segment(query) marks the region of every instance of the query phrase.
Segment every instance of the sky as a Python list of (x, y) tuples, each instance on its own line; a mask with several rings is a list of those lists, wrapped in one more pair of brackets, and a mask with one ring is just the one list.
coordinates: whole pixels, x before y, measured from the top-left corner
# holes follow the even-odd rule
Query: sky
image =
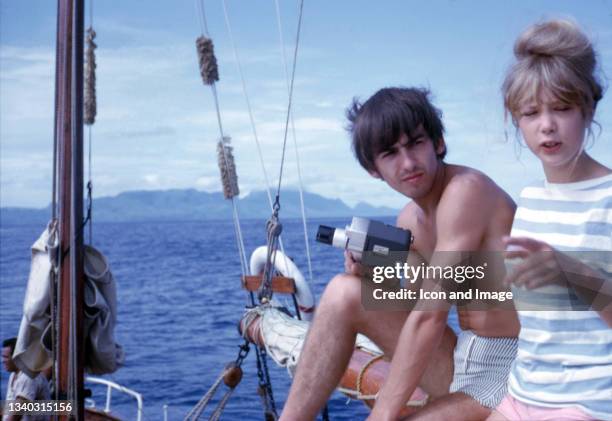
[[(295, 131), (289, 130), (283, 188), (298, 187), (297, 158), (305, 190), (354, 204), (361, 201), (380, 206), (401, 207), (407, 199), (371, 177), (358, 165), (350, 150), (350, 138), (346, 128), (345, 110), (354, 97), (364, 100), (384, 86), (419, 86), (431, 89), (434, 104), (442, 109), (448, 148), (447, 162), (471, 166), (484, 172), (516, 198), (522, 186), (544, 176), (540, 166), (527, 149), (519, 145), (515, 129), (504, 118), (500, 90), (505, 71), (512, 60), (512, 44), (520, 32), (534, 22), (562, 16), (576, 20), (594, 40), (607, 86), (612, 76), (612, 0), (570, 1), (483, 1), (471, 0), (423, 1), (305, 0), (296, 68), (292, 115)], [(118, 2), (86, 0), (86, 27), (92, 23), (97, 35), (96, 42), (98, 113), (92, 132), (94, 197), (114, 195), (124, 191), (189, 188), (212, 192), (221, 190), (215, 150), (219, 132), (211, 89), (201, 83), (194, 40), (203, 32), (196, 0), (134, 0)], [(46, 207), (51, 199), (56, 0), (0, 0), (0, 206)], [(224, 14), (225, 3), (236, 50), (240, 60), (270, 185), (277, 185), (288, 100), (287, 82), (274, 0), (205, 0), (204, 7), (208, 31), (215, 44), (220, 76), (217, 87), (224, 133), (232, 138), (242, 195), (267, 187)], [(599, 103), (596, 118), (602, 129), (590, 144), (590, 154), (612, 167), (612, 92)], [(278, 0), (286, 62), (291, 66), (297, 31), (298, 0)]]

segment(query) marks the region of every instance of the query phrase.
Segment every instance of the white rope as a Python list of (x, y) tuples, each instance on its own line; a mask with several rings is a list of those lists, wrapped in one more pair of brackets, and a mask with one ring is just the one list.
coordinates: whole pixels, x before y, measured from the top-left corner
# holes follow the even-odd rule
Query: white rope
[(342, 387), (337, 387), (337, 390), (342, 393), (350, 397), (351, 398), (359, 400), (376, 400), (378, 395), (378, 393), (373, 395), (368, 395), (362, 394), (352, 389), (350, 389)]
[(279, 197), (282, 180), (286, 147), (287, 137), (292, 105), (294, 82), (297, 63), (297, 57), (298, 51), (303, 10), (303, 0), (300, 0), (296, 40), (293, 57), (293, 62), (290, 82), (288, 103), (287, 108), (287, 115), (285, 123), (285, 128), (284, 132), (282, 153), (279, 173), (278, 184), (276, 195), (277, 199)]
[[(226, 26), (232, 47), (234, 57), (241, 80), (242, 89), (248, 111), (251, 126), (259, 157), (264, 179), (270, 209), (273, 211), (273, 203), (271, 193), (271, 187), (264, 160), (261, 145), (258, 137), (251, 106), (241, 62), (235, 42), (227, 8), (226, 0), (222, 1)], [(285, 260), (288, 258), (280, 235), (278, 239), (280, 248), (283, 253)], [(287, 266), (287, 262), (285, 261), (285, 265)]]
[(270, 185), (261, 147), (257, 133), (249, 97), (243, 72), (240, 59), (238, 53), (234, 40), (232, 28), (230, 23), (229, 16), (227, 9), (226, 0), (223, 0), (222, 4), (224, 13), (226, 26), (232, 47), (234, 57), (241, 80), (242, 88), (248, 111), (249, 118), (261, 165), (266, 187), (266, 191), (271, 209), (273, 205), (270, 189)]
[(187, 414), (184, 419), (184, 421), (193, 421), (198, 420), (201, 414), (205, 409), (209, 402), (216, 392), (222, 382), (227, 370), (224, 370), (209, 389)]
[[(309, 274), (309, 279), (312, 283), (313, 278), (312, 271), (312, 265), (307, 228), (307, 224), (303, 192), (303, 185), (299, 155), (299, 151), (295, 129), (293, 114), (294, 113), (289, 110), (294, 148), (296, 158), (300, 203), (302, 221), (307, 259)], [(289, 97), (291, 95), (291, 91), (288, 68), (285, 52), (281, 18), (280, 13), (280, 9), (278, 0), (275, 0), (277, 21), (278, 25), (281, 54), (284, 66), (285, 76)]]
[[(282, 182), (287, 140), (288, 130), (292, 107), (293, 91), (297, 62), (297, 58), (300, 36), (301, 27), (303, 12), (303, 0), (300, 0), (299, 4), (299, 8), (296, 39), (293, 57), (293, 62), (289, 88), (289, 92), (287, 110), (284, 133), (282, 151), (278, 181), (278, 186), (276, 191), (275, 206), (280, 202), (280, 191)], [(309, 271), (312, 272), (309, 259)], [(307, 252), (309, 255), (309, 251), (307, 248)], [(275, 208), (275, 213), (278, 211)]]
[(250, 270), (246, 260), (246, 253), (242, 234), (240, 224), (238, 210), (235, 202), (233, 198), (231, 200), (233, 212), (233, 217), (236, 237), (239, 250), (240, 261), (241, 265), (241, 272), (243, 276), (249, 274)]
[[(232, 216), (235, 229), (237, 245), (241, 262), (241, 271), (243, 276), (249, 275), (249, 269), (246, 256), (244, 243), (241, 231), (239, 215), (235, 200), (232, 196), (231, 200), (232, 204)], [(211, 85), (211, 89), (213, 96), (221, 139), (225, 138), (223, 130), (219, 101), (216, 89), (216, 85), (214, 81)], [(198, 1), (196, 0), (196, 5), (198, 8), (202, 33), (203, 34), (210, 38), (207, 25), (203, 0)], [(226, 166), (228, 162), (226, 148), (223, 146), (223, 156)]]

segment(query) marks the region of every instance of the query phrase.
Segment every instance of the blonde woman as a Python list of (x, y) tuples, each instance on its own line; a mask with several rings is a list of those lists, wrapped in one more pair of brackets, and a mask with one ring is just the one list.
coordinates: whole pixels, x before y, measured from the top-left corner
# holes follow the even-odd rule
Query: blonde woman
[[(580, 302), (584, 311), (561, 310), (541, 311), (534, 307), (519, 311), (521, 326), (517, 356), (509, 376), (508, 393), (488, 420), (612, 420), (612, 315), (610, 300), (612, 261), (612, 171), (585, 151), (586, 134), (590, 133), (597, 104), (604, 92), (597, 76), (596, 55), (590, 40), (575, 23), (564, 20), (554, 20), (534, 25), (520, 35), (513, 47), (516, 61), (507, 74), (503, 86), (504, 106), (530, 151), (539, 159), (546, 179), (527, 187), (521, 193), (510, 237), (505, 239), (508, 259), (521, 258), (505, 278), (518, 293), (537, 295), (543, 293), (564, 295), (575, 309)], [(597, 253), (598, 259), (586, 265), (583, 257)]]

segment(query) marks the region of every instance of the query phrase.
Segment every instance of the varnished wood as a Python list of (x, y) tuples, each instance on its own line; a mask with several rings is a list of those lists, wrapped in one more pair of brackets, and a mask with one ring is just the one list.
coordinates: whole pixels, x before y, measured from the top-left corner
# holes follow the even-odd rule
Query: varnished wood
[[(282, 276), (274, 276), (272, 279), (272, 291), (276, 293), (291, 294), (296, 293), (296, 288), (294, 279)], [(242, 284), (243, 288), (249, 291), (254, 292), (258, 291), (261, 285), (262, 281), (262, 275), (256, 275), (254, 276), (246, 276), (242, 278)]]
[[(58, 390), (60, 399), (66, 399), (69, 386), (70, 356), (76, 357), (76, 390), (75, 415), (70, 417), (79, 420), (84, 420), (84, 346), (83, 323), (84, 280), (83, 253), (83, 118), (83, 60), (84, 4), (83, 0), (58, 0), (58, 9), (56, 97), (56, 120), (58, 159), (60, 259), (59, 288), (59, 313), (58, 350), (55, 354), (58, 359)], [(75, 333), (71, 334), (72, 318), (74, 318)], [(75, 343), (71, 345), (71, 337), (75, 337)], [(67, 415), (59, 419), (70, 419)]]
[(121, 421), (121, 419), (97, 409), (91, 408), (87, 408), (85, 411), (85, 421)]

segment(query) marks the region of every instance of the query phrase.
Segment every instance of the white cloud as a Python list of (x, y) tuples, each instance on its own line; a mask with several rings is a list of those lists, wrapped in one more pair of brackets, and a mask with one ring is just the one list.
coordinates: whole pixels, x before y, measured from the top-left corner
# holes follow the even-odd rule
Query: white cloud
[(148, 174), (143, 176), (143, 181), (150, 187), (157, 188), (161, 187), (160, 178), (159, 174)]
[(196, 187), (202, 190), (209, 191), (220, 191), (220, 182), (219, 177), (206, 176), (202, 176), (197, 178), (195, 182)]

